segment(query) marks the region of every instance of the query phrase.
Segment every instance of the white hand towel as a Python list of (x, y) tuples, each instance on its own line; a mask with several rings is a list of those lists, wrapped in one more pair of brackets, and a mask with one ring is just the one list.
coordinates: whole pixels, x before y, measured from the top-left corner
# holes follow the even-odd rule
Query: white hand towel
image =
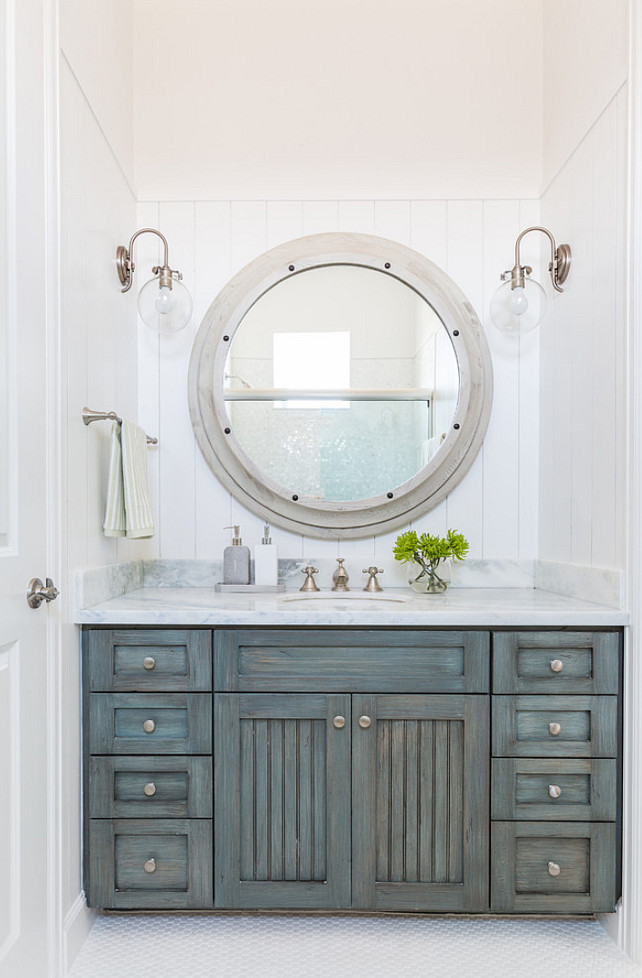
[(124, 418), (121, 426), (114, 424), (112, 434), (107, 504), (104, 525), (105, 536), (125, 536), (129, 538), (148, 538), (153, 536), (154, 530), (149, 493), (147, 458), (147, 438), (142, 428)]
[(111, 451), (108, 477), (106, 509), (103, 527), (105, 536), (110, 537), (121, 537), (126, 535), (126, 524), (125, 515), (122, 458), (120, 422), (113, 422), (111, 432)]

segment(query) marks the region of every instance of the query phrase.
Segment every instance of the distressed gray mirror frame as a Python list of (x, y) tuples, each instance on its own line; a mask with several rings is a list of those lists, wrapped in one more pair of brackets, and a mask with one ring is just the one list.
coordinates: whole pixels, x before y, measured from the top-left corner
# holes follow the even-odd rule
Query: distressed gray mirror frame
[[(466, 474), (481, 446), (490, 415), (492, 400), (492, 366), (488, 346), (478, 317), (463, 293), (439, 267), (404, 245), (374, 236), (348, 233), (327, 233), (300, 238), (269, 250), (237, 273), (216, 297), (204, 317), (193, 345), (188, 380), (189, 406), (195, 436), (204, 457), (217, 479), (248, 509), (270, 523), (304, 535), (322, 538), (359, 538), (391, 530), (409, 523), (442, 501)], [(291, 276), (323, 265), (357, 265), (391, 275), (415, 291), (432, 307), (450, 336), (459, 371), (459, 396), (449, 432), (436, 454), (414, 477), (389, 492), (368, 499), (335, 502), (297, 499), (295, 487), (290, 491), (267, 478), (241, 448), (231, 429), (223, 395), (225, 366), (231, 342), (245, 315), (264, 293)]]

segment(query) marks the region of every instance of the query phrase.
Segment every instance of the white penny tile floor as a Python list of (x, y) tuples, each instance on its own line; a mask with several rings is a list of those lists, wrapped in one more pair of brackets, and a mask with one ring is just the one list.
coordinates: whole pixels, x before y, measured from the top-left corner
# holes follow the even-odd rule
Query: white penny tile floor
[(622, 978), (642, 975), (618, 950), (597, 921), (473, 920), (396, 917), (212, 916), (168, 915), (106, 915), (98, 918), (68, 978), (296, 978), (479, 978), (555, 978)]

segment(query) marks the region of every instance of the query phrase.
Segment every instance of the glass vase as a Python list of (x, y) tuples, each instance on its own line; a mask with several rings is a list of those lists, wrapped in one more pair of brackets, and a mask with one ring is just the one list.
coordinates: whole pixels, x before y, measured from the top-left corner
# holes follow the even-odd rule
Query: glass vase
[[(420, 567), (416, 576), (410, 578), (409, 583), (411, 588), (417, 593), (430, 594), (437, 594), (442, 593), (448, 588), (448, 582), (441, 577), (437, 572), (441, 562), (435, 561)], [(419, 566), (415, 564), (414, 566), (415, 570)]]

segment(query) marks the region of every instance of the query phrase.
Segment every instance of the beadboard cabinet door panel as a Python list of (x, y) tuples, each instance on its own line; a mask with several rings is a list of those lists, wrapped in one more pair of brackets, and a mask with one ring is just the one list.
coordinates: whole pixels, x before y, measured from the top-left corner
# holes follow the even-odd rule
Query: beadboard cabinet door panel
[(483, 631), (355, 630), (311, 629), (272, 630), (240, 629), (236, 631), (219, 630), (214, 637), (215, 686), (216, 690), (315, 692), (487, 692), (489, 688), (489, 633)]
[(353, 907), (361, 909), (470, 912), (488, 909), (488, 809), (489, 805), (488, 750), (488, 698), (471, 695), (397, 696), (354, 696), (353, 701)]
[(616, 694), (618, 690), (620, 639), (619, 632), (569, 632), (563, 631), (538, 631), (498, 632), (493, 634), (493, 693), (594, 694)]
[(212, 631), (189, 630), (133, 629), (85, 631), (83, 643), (88, 661), (91, 691), (131, 692), (136, 691), (206, 691), (212, 689)]
[(350, 904), (350, 701), (349, 695), (295, 694), (216, 694), (214, 698), (215, 752), (215, 905), (220, 908), (319, 909), (349, 908)]

